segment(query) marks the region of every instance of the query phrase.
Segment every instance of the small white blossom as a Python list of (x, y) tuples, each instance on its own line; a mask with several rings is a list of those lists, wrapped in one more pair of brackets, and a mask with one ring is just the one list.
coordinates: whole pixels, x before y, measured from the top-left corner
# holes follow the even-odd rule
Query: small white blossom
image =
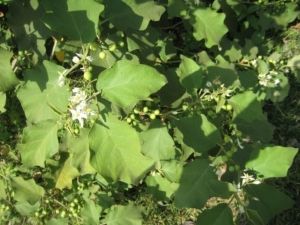
[(262, 182), (259, 180), (255, 179), (253, 175), (249, 175), (249, 174), (244, 172), (242, 176), (241, 175), (242, 181), (242, 186), (246, 185), (247, 184), (251, 184), (249, 183), (254, 184), (259, 184)]
[(72, 120), (74, 121), (78, 121), (80, 125), (81, 129), (84, 125), (84, 121), (88, 119), (91, 116), (95, 115), (95, 112), (94, 112), (89, 108), (88, 97), (85, 91), (79, 88), (75, 87), (72, 91), (72, 95), (69, 99), (70, 103), (70, 107), (69, 111), (71, 114)]
[(275, 79), (274, 82), (275, 85), (279, 85), (280, 84), (280, 80), (279, 79)]
[(83, 54), (77, 53), (75, 54), (77, 55), (72, 58), (72, 62), (76, 64), (80, 62), (81, 59), (85, 59), (89, 61), (90, 62), (94, 61), (92, 60), (94, 59), (90, 56), (84, 56)]
[(80, 59), (79, 57), (75, 56), (72, 58), (72, 62), (76, 64), (79, 63)]

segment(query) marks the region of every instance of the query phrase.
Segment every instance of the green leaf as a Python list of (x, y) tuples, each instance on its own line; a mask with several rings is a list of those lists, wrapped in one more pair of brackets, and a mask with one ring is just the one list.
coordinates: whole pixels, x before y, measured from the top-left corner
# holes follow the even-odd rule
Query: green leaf
[(91, 154), (90, 155), (89, 142), (89, 129), (81, 129), (80, 131), (80, 135), (76, 136), (70, 133), (67, 134), (66, 146), (71, 158), (72, 158), (71, 163), (71, 165), (75, 167), (80, 173), (82, 175), (88, 174), (90, 173), (94, 173), (95, 171), (90, 162)]
[(174, 160), (170, 161), (166, 161), (162, 162), (161, 169), (161, 170), (166, 178), (172, 182), (180, 183), (180, 178), (182, 175), (184, 163), (183, 162), (175, 161), (177, 160)]
[(64, 68), (53, 63), (48, 61), (44, 61), (43, 64), (39, 65), (33, 69), (25, 71), (24, 78), (26, 82), (23, 87), (20, 88), (17, 95), (21, 103), (23, 109), (25, 113), (28, 123), (36, 123), (45, 120), (49, 119), (58, 120), (61, 113), (67, 112), (69, 93), (66, 86), (58, 86), (59, 72), (63, 72)]
[(5, 199), (6, 199), (6, 186), (3, 180), (0, 179), (0, 200)]
[(79, 40), (85, 43), (93, 41), (96, 37), (96, 32), (98, 29), (99, 14), (105, 9), (103, 5), (93, 0), (75, 0), (59, 1), (45, 0), (40, 3), (44, 9), (44, 14), (42, 18), (43, 22), (48, 26), (51, 31), (54, 31), (70, 39)]
[(175, 203), (177, 207), (197, 208), (201, 209), (210, 197), (228, 197), (230, 194), (230, 188), (227, 183), (218, 181), (217, 176), (210, 165), (208, 160), (201, 159), (197, 159), (190, 163), (183, 169), (183, 173), (180, 181), (180, 185), (175, 195)]
[(154, 126), (147, 130), (140, 133), (140, 137), (142, 146), (142, 153), (156, 161), (165, 160), (171, 159), (175, 157), (175, 145), (173, 140), (169, 133), (167, 128), (163, 126)]
[(0, 49), (0, 92), (5, 92), (11, 89), (18, 84), (19, 80), (16, 77), (12, 69), (12, 67), (10, 63), (10, 60), (13, 54), (12, 53), (1, 48)]
[(0, 92), (0, 114), (6, 111), (5, 107), (6, 103), (6, 94), (2, 92)]
[(204, 72), (198, 64), (193, 60), (183, 55), (181, 55), (181, 63), (179, 67), (176, 72), (182, 85), (182, 86), (186, 88), (188, 92), (192, 93), (193, 90), (202, 87), (203, 81)]
[(259, 149), (255, 149), (255, 150), (251, 152), (250, 158), (246, 164), (246, 168), (252, 169), (262, 174), (265, 178), (276, 177), (283, 177), (287, 175), (288, 170), (292, 164), (294, 158), (298, 151), (298, 149), (290, 147), (273, 146), (271, 147), (264, 147)]
[(188, 8), (184, 1), (178, 0), (168, 0), (168, 8), (167, 6), (168, 17), (182, 17), (187, 16), (187, 12)]
[(179, 81), (179, 79), (175, 71), (175, 68), (169, 68), (163, 72), (165, 75), (167, 79), (167, 84), (163, 87), (162, 87), (158, 93), (160, 98), (161, 104), (168, 105), (170, 105), (180, 98), (186, 91), (182, 86)]
[(209, 122), (205, 115), (201, 114), (200, 116), (196, 115), (189, 117), (180, 118), (179, 120), (174, 121), (175, 126), (175, 136), (182, 140), (188, 146), (192, 148), (196, 151), (201, 153), (205, 153), (213, 147), (220, 143), (221, 139), (220, 134), (218, 130), (213, 124)]
[(10, 27), (13, 31), (18, 48), (18, 50), (25, 50), (29, 51), (32, 50), (36, 52), (38, 56), (42, 58), (46, 53), (45, 42), (46, 39), (51, 36), (47, 28), (44, 23), (41, 19), (45, 13), (40, 4), (40, 0), (31, 0), (27, 1), (22, 1), (22, 4), (18, 1), (14, 1), (10, 4), (8, 13), (7, 18), (8, 16), (8, 22)]
[(12, 177), (12, 186), (15, 193), (14, 198), (16, 201), (23, 202), (27, 202), (33, 205), (39, 201), (44, 195), (44, 191), (45, 192), (43, 188), (35, 183), (33, 179), (25, 180), (21, 177)]
[(104, 98), (121, 107), (126, 108), (130, 108), (134, 106), (137, 102), (141, 100), (145, 100), (150, 94), (157, 92), (160, 88), (166, 84), (166, 78), (152, 67), (145, 65), (139, 64), (133, 61), (121, 60), (116, 63), (113, 67), (102, 72), (99, 76), (97, 83), (97, 89), (103, 93), (103, 98)]
[(293, 2), (289, 2), (284, 4), (284, 11), (281, 13), (280, 14), (276, 13), (276, 14), (271, 16), (272, 20), (273, 18), (277, 24), (283, 27), (285, 27), (290, 23), (294, 21), (299, 15), (299, 10), (297, 10), (298, 8), (297, 3)]
[(25, 202), (21, 201), (23, 202), (19, 202), (15, 203), (15, 207), (18, 212), (23, 216), (30, 216), (34, 214), (34, 212), (38, 211), (39, 207), (40, 207), (40, 203), (38, 202), (37, 202), (33, 205), (32, 205), (26, 201)]
[(72, 186), (72, 180), (76, 177), (80, 175), (79, 171), (71, 164), (73, 164), (72, 161), (73, 157), (72, 155), (65, 161), (64, 165), (59, 173), (56, 183), (55, 187), (59, 189), (68, 188), (70, 189)]
[(250, 204), (248, 205), (246, 210), (251, 210), (257, 212), (256, 216), (260, 217), (260, 221), (263, 221), (263, 224), (267, 224), (269, 220), (277, 214), (293, 206), (293, 201), (289, 197), (272, 186), (264, 184), (259, 185), (247, 185), (245, 188), (247, 195), (250, 200)]
[(247, 91), (240, 94), (238, 94), (229, 99), (229, 103), (233, 106), (234, 111), (233, 116), (233, 122), (237, 124), (238, 129), (246, 135), (248, 135), (251, 139), (255, 140), (259, 140), (264, 142), (268, 142), (272, 138), (273, 132), (273, 127), (268, 121), (266, 117), (263, 113), (261, 103), (257, 101), (257, 97), (252, 91)]
[(220, 82), (221, 84), (225, 84), (225, 86), (229, 86), (233, 84), (236, 79), (237, 81), (237, 73), (234, 64), (232, 64), (228, 62), (220, 55), (219, 54), (216, 58), (217, 63), (214, 65), (208, 66), (207, 69), (207, 78), (210, 82), (214, 83), (216, 82)]
[(66, 218), (58, 218), (60, 219), (56, 218), (53, 218), (46, 222), (46, 225), (68, 225), (68, 219)]
[(115, 205), (111, 207), (108, 213), (103, 221), (106, 225), (142, 225), (142, 215), (139, 209), (132, 204), (128, 204), (130, 205), (123, 206), (119, 205)]
[(159, 200), (163, 200), (170, 199), (177, 189), (178, 189), (179, 185), (178, 183), (174, 183), (170, 182), (167, 178), (165, 178), (158, 174), (154, 174), (156, 175), (150, 175), (146, 178), (145, 183), (146, 183), (148, 192), (152, 194), (155, 198)]
[(137, 184), (152, 167), (154, 162), (149, 158), (145, 157), (141, 152), (141, 146), (138, 135), (134, 129), (125, 122), (121, 121), (111, 115), (104, 124), (95, 123), (90, 133), (90, 149), (94, 152), (94, 156), (92, 159), (92, 164), (94, 167), (101, 175), (110, 180), (117, 181), (122, 181), (131, 184)]
[(37, 124), (26, 127), (23, 131), (22, 143), (17, 146), (21, 154), (22, 162), (25, 166), (30, 167), (37, 166), (44, 167), (45, 160), (51, 157), (56, 153), (57, 153), (59, 149), (59, 145), (57, 135), (58, 126), (55, 121), (47, 120), (49, 121), (44, 121)]
[(114, 25), (120, 29), (125, 30), (132, 28), (136, 30), (144, 30), (147, 28), (150, 21), (158, 21), (165, 10), (162, 6), (158, 5), (155, 1), (151, 0), (141, 0), (137, 1), (125, 0), (105, 0), (105, 10), (106, 16)]
[(95, 204), (95, 202), (89, 199), (88, 199), (81, 210), (81, 217), (83, 220), (85, 224), (94, 225), (98, 225), (99, 223), (100, 213), (102, 209), (101, 208), (99, 205)]
[(295, 74), (297, 80), (300, 82), (300, 55), (297, 55), (295, 56), (290, 59), (289, 58), (288, 65)]
[(231, 209), (229, 208), (227, 204), (220, 204), (210, 209), (207, 209), (200, 214), (197, 221), (197, 225), (234, 225), (233, 221), (233, 217)]
[(202, 9), (198, 8), (200, 9), (197, 9), (193, 12), (194, 20), (192, 23), (194, 30), (193, 34), (196, 39), (196, 40), (200, 41), (201, 40), (205, 40), (205, 43), (206, 47), (210, 48), (215, 45), (219, 46), (220, 39), (229, 31), (224, 23), (225, 18), (225, 14), (223, 13), (218, 13), (214, 10), (209, 8)]

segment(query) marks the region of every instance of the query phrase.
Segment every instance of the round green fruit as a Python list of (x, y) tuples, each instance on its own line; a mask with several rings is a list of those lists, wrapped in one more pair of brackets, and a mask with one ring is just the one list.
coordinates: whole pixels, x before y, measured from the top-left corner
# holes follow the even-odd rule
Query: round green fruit
[(100, 59), (104, 59), (106, 57), (106, 53), (103, 51), (101, 51), (98, 56), (99, 56)]
[(156, 115), (153, 113), (150, 114), (150, 119), (153, 120), (156, 118)]
[(148, 107), (144, 107), (143, 110), (144, 113), (147, 113), (148, 111)]
[(158, 109), (154, 111), (154, 113), (156, 116), (160, 114), (160, 109), (159, 111)]
[(89, 82), (92, 78), (92, 73), (89, 71), (85, 71), (83, 76), (86, 81), (87, 79)]
[(110, 49), (108, 50), (112, 52), (115, 51), (117, 46), (115, 45), (117, 44), (111, 44), (108, 49)]

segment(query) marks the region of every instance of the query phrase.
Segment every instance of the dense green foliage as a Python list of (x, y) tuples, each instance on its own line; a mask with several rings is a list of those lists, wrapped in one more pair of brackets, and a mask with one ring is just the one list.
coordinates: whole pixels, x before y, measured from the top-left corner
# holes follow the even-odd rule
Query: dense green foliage
[[(245, 218), (247, 224), (260, 225), (267, 224), (274, 216), (293, 206), (294, 200), (267, 182), (272, 178), (285, 177), (297, 153), (297, 148), (279, 145), (272, 141), (276, 129), (270, 122), (263, 108), (266, 104), (279, 105), (289, 94), (291, 78), (295, 83), (300, 81), (300, 22), (300, 5), (294, 1), (277, 0), (258, 1), (218, 0), (213, 1), (197, 0), (192, 1), (182, 0), (0, 0), (0, 179), (0, 224), (29, 224), (64, 225), (71, 224), (142, 225), (149, 216), (147, 201), (150, 194), (158, 206), (171, 205), (181, 209), (197, 209), (193, 219), (196, 225), (227, 225), (238, 224), (241, 217)], [(179, 222), (168, 220), (169, 225)]]

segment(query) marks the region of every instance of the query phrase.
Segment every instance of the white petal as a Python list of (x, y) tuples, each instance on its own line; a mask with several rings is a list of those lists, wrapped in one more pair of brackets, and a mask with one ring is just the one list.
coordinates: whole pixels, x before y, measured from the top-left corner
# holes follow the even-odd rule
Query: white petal
[(75, 55), (72, 59), (72, 62), (76, 64), (79, 63), (80, 59), (76, 56)]

